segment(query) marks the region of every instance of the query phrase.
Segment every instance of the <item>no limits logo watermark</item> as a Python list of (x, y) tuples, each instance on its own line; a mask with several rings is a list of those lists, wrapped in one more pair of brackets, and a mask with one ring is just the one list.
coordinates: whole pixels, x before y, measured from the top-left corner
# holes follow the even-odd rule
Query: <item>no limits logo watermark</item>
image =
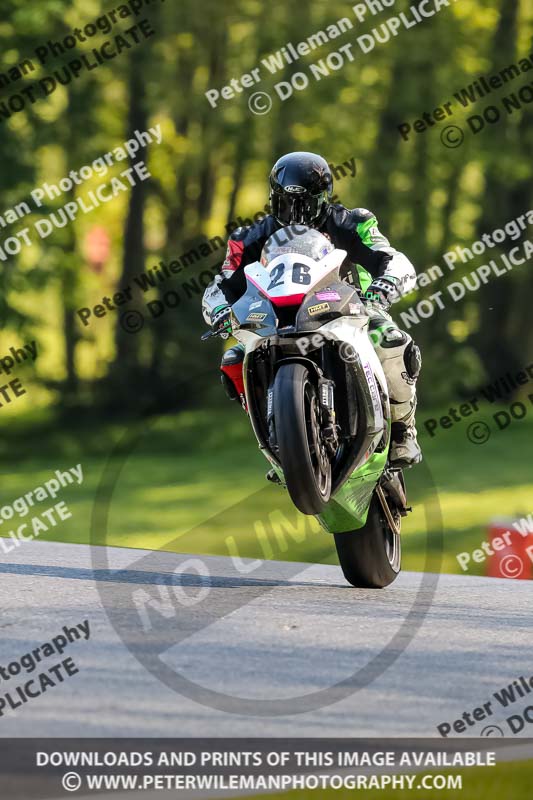
[[(283, 716), (308, 712), (335, 703), (368, 686), (392, 665), (416, 635), (430, 607), (437, 586), (442, 552), (442, 519), (436, 491), (427, 465), (421, 464), (418, 474), (423, 499), (420, 504), (432, 545), (427, 548), (424, 571), (395, 622), (393, 631), (383, 632), (363, 665), (354, 650), (353, 666), (348, 659), (345, 677), (324, 687), (322, 680), (311, 681), (310, 691), (287, 697), (245, 697), (230, 693), (218, 671), (206, 683), (198, 680), (196, 672), (191, 673), (182, 659), (191, 647), (194, 653), (201, 633), (215, 624), (230, 625), (234, 655), (242, 652), (239, 637), (246, 637), (246, 622), (240, 630), (241, 610), (253, 602), (254, 621), (261, 608), (261, 601), (269, 603), (269, 594), (291, 586), (307, 587), (316, 591), (317, 585), (304, 574), (312, 565), (276, 560), (286, 558), (290, 543), (293, 557), (298, 555), (294, 548), (310, 545), (313, 552), (320, 538), (324, 540), (323, 553), (329, 557), (334, 543), (314, 518), (299, 516), (294, 509), (288, 515), (275, 506), (272, 492), (285, 491), (279, 487), (268, 486), (165, 545), (164, 566), (159, 552), (140, 552), (139, 557), (126, 568), (111, 570), (109, 559), (115, 556), (104, 547), (91, 548), (95, 574), (113, 573), (113, 581), (97, 581), (97, 588), (111, 624), (135, 658), (159, 681), (178, 694), (210, 708), (228, 713), (252, 716)], [(151, 437), (155, 419), (149, 427), (144, 424), (129, 430), (110, 457), (97, 492), (91, 524), (91, 536), (94, 544), (105, 542), (113, 511), (113, 496), (121, 491), (122, 472), (127, 476), (128, 464)], [(258, 508), (272, 508), (261, 517), (255, 515), (256, 557), (243, 558), (240, 542), (232, 532), (236, 520)], [(202, 555), (183, 555), (183, 551), (197, 552), (205, 528), (209, 531), (227, 532), (225, 539), (226, 557), (213, 559)], [(331, 591), (356, 592), (345, 583), (338, 567), (339, 586), (331, 585)], [(192, 403), (193, 385), (190, 379), (183, 387)]]

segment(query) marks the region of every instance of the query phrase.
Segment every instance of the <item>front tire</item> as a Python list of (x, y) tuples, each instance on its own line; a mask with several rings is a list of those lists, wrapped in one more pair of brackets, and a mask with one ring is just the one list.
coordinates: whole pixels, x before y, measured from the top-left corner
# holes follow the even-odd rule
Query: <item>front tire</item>
[(365, 526), (357, 530), (334, 534), (335, 543), (339, 560), (344, 576), (349, 583), (358, 588), (383, 588), (393, 582), (399, 574), (401, 566), (401, 549), (400, 536), (392, 531), (386, 519), (380, 502), (374, 492)]
[(303, 513), (309, 515), (321, 514), (331, 496), (331, 464), (321, 437), (321, 416), (317, 388), (311, 380), (308, 368), (303, 364), (296, 362), (283, 365), (278, 370), (274, 385), (274, 415), (276, 438), (279, 450), (279, 457), (288, 491), (295, 506)]

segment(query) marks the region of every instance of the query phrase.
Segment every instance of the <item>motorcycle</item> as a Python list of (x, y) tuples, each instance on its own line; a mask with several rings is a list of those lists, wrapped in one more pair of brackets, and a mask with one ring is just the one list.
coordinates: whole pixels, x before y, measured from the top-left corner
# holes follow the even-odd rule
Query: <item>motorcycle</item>
[[(245, 267), (246, 291), (231, 307), (232, 334), (245, 348), (243, 371), (245, 395), (242, 399), (260, 449), (301, 513), (316, 516), (323, 528), (333, 534), (340, 564), (347, 581), (356, 587), (381, 588), (393, 582), (401, 570), (401, 521), (408, 511), (403, 473), (390, 465), (391, 419), (386, 377), (368, 334), (369, 315), (360, 293), (339, 276), (347, 254), (316, 230), (294, 225), (277, 231), (266, 243), (260, 260)], [(202, 339), (217, 334), (209, 330)]]

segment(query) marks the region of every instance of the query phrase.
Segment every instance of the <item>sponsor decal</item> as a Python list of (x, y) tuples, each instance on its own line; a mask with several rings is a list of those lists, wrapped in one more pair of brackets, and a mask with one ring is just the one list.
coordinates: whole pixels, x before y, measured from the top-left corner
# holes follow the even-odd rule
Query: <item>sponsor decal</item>
[(365, 454), (365, 460), (367, 460), (371, 457), (375, 450), (377, 446), (378, 440), (378, 438), (376, 437), (368, 449)]
[(267, 313), (259, 313), (255, 312), (250, 314), (249, 314), (246, 320), (248, 322), (261, 322), (265, 320), (267, 316)]
[(330, 310), (330, 306), (328, 302), (324, 302), (316, 305), (311, 306), (307, 309), (309, 316), (312, 316), (324, 313)]
[(363, 306), (359, 304), (349, 303), (348, 306), (350, 315), (351, 314), (358, 315), (363, 313)]
[(381, 404), (374, 374), (370, 365), (367, 361), (363, 366), (364, 371), (367, 378), (370, 394), (372, 402), (374, 409), (378, 415), (378, 418), (381, 414)]
[(286, 187), (285, 186), (285, 191), (291, 193), (303, 193), (305, 192), (305, 188), (301, 186), (297, 185), (290, 185)]
[(267, 401), (267, 418), (269, 422), (273, 414), (273, 395), (274, 397), (273, 389), (268, 390)]
[(252, 311), (255, 309), (262, 307), (263, 303), (262, 299), (253, 303), (249, 306), (249, 310)]
[(324, 290), (316, 292), (315, 296), (318, 300), (325, 301), (340, 301), (341, 299), (340, 295), (338, 292), (330, 290)]

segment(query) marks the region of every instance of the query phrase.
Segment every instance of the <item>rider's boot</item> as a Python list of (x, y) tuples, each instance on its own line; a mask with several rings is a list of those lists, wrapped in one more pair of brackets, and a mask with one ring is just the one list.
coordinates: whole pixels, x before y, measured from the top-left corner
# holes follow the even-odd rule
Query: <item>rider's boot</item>
[[(391, 428), (391, 445), (389, 459), (391, 466), (397, 468), (406, 468), (418, 463), (422, 460), (422, 454), (417, 439), (417, 433), (415, 425), (416, 398), (407, 403), (403, 403), (393, 407), (393, 420)], [(403, 412), (403, 416), (399, 416)]]

